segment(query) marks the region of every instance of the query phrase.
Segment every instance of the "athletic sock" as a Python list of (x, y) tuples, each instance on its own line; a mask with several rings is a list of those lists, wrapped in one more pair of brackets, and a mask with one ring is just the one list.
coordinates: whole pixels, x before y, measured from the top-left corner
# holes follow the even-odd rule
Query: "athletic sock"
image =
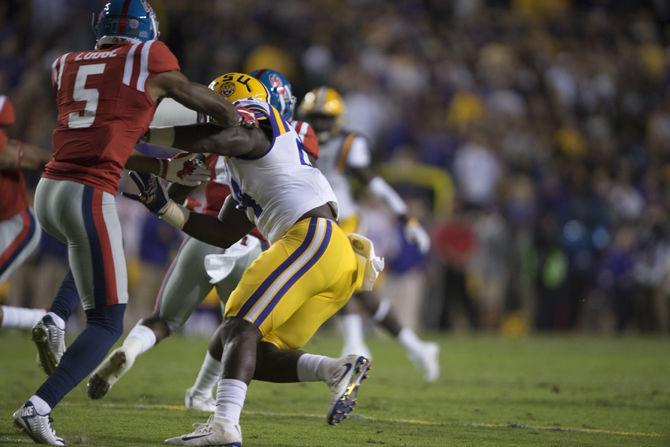
[(363, 333), (363, 320), (359, 314), (350, 313), (343, 315), (340, 319), (341, 325), (341, 329), (344, 339), (345, 346), (360, 346), (365, 344)]
[(247, 385), (242, 381), (235, 379), (228, 379), (220, 378), (218, 385), (215, 414), (214, 415), (214, 421), (224, 419), (231, 421), (235, 424), (239, 424), (240, 415), (245, 401), (247, 390)]
[(403, 328), (398, 335), (397, 340), (405, 349), (411, 353), (417, 353), (421, 351), (423, 347), (424, 342), (420, 340), (416, 334), (411, 329), (407, 328)]
[(54, 323), (59, 329), (64, 330), (65, 330), (65, 321), (58, 315), (52, 312), (49, 312), (45, 315), (49, 316)]
[(122, 345), (125, 351), (127, 357), (131, 357), (132, 361), (141, 354), (152, 348), (156, 343), (156, 335), (150, 328), (142, 324), (139, 323), (134, 326), (125, 339)]
[(77, 291), (75, 282), (71, 271), (69, 271), (62, 282), (49, 310), (49, 312), (56, 315), (66, 323), (71, 315), (77, 308), (80, 304), (80, 298)]
[(50, 413), (52, 408), (48, 403), (37, 395), (34, 395), (29, 398), (29, 400), (35, 408), (36, 412), (40, 415), (44, 416)]
[(305, 353), (298, 358), (297, 367), (297, 374), (299, 382), (322, 381), (326, 381), (330, 375), (331, 371), (337, 367), (338, 359), (336, 359), (324, 356)]
[(212, 389), (215, 385), (221, 376), (222, 369), (222, 365), (221, 361), (215, 358), (207, 351), (203, 362), (197, 376), (194, 384), (191, 390), (192, 393), (210, 397), (212, 394)]
[(379, 302), (379, 305), (372, 318), (375, 323), (380, 323), (386, 318), (389, 313), (391, 309), (391, 304), (389, 300), (385, 299), (381, 299)]
[(2, 318), (0, 322), (0, 327), (13, 328), (31, 328), (47, 313), (42, 309), (29, 309), (4, 305), (0, 306), (2, 310)]

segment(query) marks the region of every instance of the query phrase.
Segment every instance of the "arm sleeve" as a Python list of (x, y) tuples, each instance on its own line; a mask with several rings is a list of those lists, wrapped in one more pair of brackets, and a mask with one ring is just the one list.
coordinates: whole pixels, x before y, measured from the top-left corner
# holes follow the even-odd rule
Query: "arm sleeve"
[(176, 71), (181, 70), (177, 59), (168, 47), (162, 42), (158, 40), (153, 41), (149, 50), (148, 63), (149, 73), (156, 74), (171, 71)]
[(371, 156), (367, 140), (363, 137), (357, 136), (353, 141), (347, 157), (347, 166), (353, 168), (365, 168), (369, 166), (371, 162)]
[(197, 112), (184, 106), (171, 98), (163, 98), (160, 102), (153, 117), (150, 127), (153, 128), (172, 127), (176, 126), (197, 124), (201, 121)]

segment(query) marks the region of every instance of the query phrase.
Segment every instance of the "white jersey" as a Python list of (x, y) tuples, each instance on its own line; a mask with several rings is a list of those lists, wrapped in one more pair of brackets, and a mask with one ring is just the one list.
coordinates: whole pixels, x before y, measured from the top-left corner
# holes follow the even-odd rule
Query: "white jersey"
[(256, 159), (248, 159), (237, 157), (228, 157), (227, 162), (231, 177), (232, 194), (240, 206), (244, 207), (248, 218), (271, 243), (281, 238), (291, 226), (297, 222), (300, 217), (309, 211), (331, 202), (337, 215), (337, 199), (330, 185), (320, 170), (312, 166), (297, 133), (294, 129), (283, 120), (277, 110), (268, 104), (257, 100), (249, 99), (235, 103), (253, 111), (259, 120), (272, 128), (272, 145), (266, 154)]
[(336, 195), (339, 207), (339, 219), (343, 220), (356, 214), (357, 209), (346, 173), (347, 167), (364, 168), (370, 166), (370, 153), (367, 140), (363, 137), (355, 133), (342, 132), (320, 145), (319, 158), (317, 164), (331, 185)]

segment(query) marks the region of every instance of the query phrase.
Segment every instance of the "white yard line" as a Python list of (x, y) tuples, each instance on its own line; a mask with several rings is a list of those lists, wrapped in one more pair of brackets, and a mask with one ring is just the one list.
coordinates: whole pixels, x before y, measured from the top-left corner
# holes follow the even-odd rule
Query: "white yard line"
[[(494, 429), (519, 429), (543, 431), (565, 432), (595, 434), (602, 434), (626, 437), (663, 437), (662, 433), (648, 432), (639, 432), (617, 431), (603, 429), (556, 426), (538, 426), (519, 423), (459, 423), (453, 424), (442, 422), (418, 419), (405, 419), (372, 417), (352, 413), (351, 418), (365, 421), (374, 422), (416, 425), (440, 426), (459, 425), (468, 427)], [(177, 411), (186, 411), (185, 407), (181, 405), (151, 404), (134, 404), (102, 403), (93, 405), (99, 405), (104, 408), (134, 410), (143, 409)], [(245, 414), (256, 416), (283, 417), (325, 420), (325, 414), (258, 411), (245, 411)], [(84, 407), (90, 405), (79, 403), (64, 403), (59, 406)]]

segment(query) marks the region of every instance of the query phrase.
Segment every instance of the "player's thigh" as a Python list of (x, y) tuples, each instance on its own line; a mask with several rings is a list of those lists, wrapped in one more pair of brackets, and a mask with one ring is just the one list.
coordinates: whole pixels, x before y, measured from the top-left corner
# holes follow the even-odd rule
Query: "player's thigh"
[(204, 266), (204, 256), (211, 254), (220, 254), (223, 249), (189, 237), (184, 242), (164, 279), (158, 294), (156, 309), (159, 317), (164, 318), (173, 331), (182, 326), (196, 308), (202, 302), (213, 287)]
[(35, 213), (40, 226), (49, 234), (62, 242), (66, 242), (66, 237), (61, 228), (61, 221), (60, 217), (65, 204), (62, 198), (67, 194), (62, 194), (61, 191), (66, 183), (50, 179), (42, 178), (38, 183), (35, 194), (34, 203)]
[[(273, 330), (263, 334), (265, 340), (285, 349), (289, 348), (294, 349), (302, 346), (309, 340), (322, 324), (330, 318), (349, 301), (358, 283), (358, 262), (347, 237), (339, 227), (333, 225), (328, 245), (317, 262), (310, 269), (301, 280), (310, 285), (318, 285), (317, 289), (303, 300), (299, 308), (295, 309), (289, 317), (282, 321), (282, 314), (274, 315)], [(307, 293), (309, 289), (298, 289), (295, 293)]]
[(317, 293), (323, 286), (305, 277), (314, 263), (322, 256), (324, 248), (327, 244), (326, 236), (332, 223), (324, 219), (304, 219), (293, 225), (281, 239), (277, 241), (254, 261), (245, 272), (236, 288), (231, 295), (226, 306), (226, 317), (241, 317), (257, 326), (263, 335), (272, 330), (273, 326), (284, 321), (303, 304), (306, 299)]
[(41, 235), (41, 230), (37, 222), (33, 212), (28, 208), (16, 215), (0, 222), (0, 282), (4, 281), (8, 276), (30, 256), (38, 246)]
[(114, 195), (74, 182), (62, 182), (67, 183), (56, 197), (57, 201), (64, 201), (60, 211), (60, 219), (59, 228), (66, 237), (70, 265), (84, 308), (89, 309), (105, 305), (124, 303), (128, 302), (126, 264), (123, 250), (121, 226), (116, 209)]
[(349, 292), (343, 292), (343, 295), (335, 295), (328, 293), (317, 295), (310, 298), (298, 309), (282, 324), (267, 334), (263, 336), (263, 340), (272, 343), (281, 349), (298, 349), (305, 345), (323, 324), (342, 308), (348, 302), (349, 296), (345, 294)]
[(222, 303), (226, 303), (230, 296), (242, 279), (246, 271), (257, 259), (263, 251), (260, 244), (241, 257), (235, 260), (235, 265), (229, 275), (224, 279), (215, 285), (218, 296)]

